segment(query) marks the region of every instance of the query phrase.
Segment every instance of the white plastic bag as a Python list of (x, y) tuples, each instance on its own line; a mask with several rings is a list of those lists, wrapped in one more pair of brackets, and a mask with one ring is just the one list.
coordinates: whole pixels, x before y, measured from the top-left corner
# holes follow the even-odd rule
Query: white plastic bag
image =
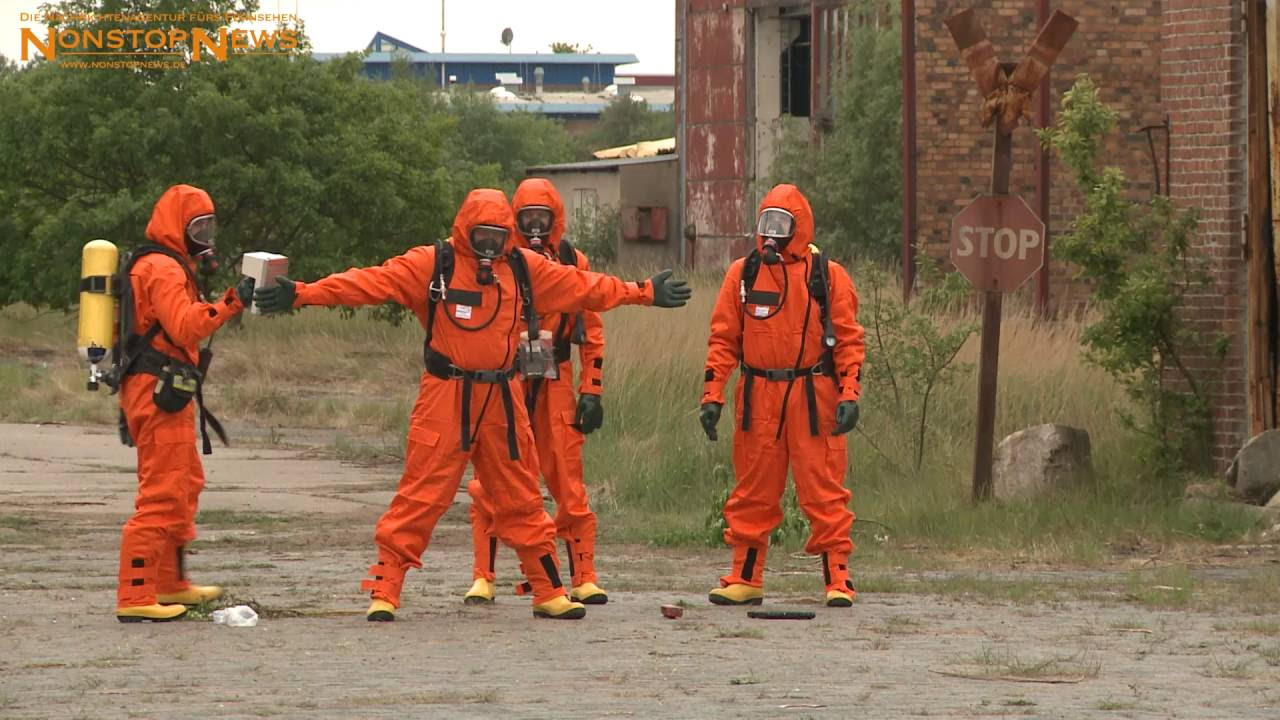
[(244, 605), (239, 605), (232, 607), (213, 611), (211, 616), (214, 624), (220, 624), (232, 627), (255, 627), (258, 622), (258, 615), (251, 607)]

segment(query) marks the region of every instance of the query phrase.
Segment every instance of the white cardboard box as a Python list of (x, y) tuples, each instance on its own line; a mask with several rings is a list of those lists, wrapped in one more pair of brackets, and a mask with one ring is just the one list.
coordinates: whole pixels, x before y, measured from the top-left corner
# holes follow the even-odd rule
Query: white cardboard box
[[(242, 275), (254, 278), (256, 289), (274, 285), (277, 277), (287, 275), (289, 263), (287, 256), (266, 252), (247, 252), (242, 257), (241, 269)], [(262, 314), (254, 302), (249, 310), (254, 314)]]

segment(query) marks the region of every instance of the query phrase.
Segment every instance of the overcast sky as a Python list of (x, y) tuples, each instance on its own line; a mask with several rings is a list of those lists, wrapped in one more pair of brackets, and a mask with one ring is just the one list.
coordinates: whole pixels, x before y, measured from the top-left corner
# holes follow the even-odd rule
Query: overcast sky
[[(506, 52), (499, 39), (505, 26), (514, 31), (513, 52), (548, 52), (554, 40), (593, 46), (595, 52), (636, 54), (640, 63), (622, 68), (627, 72), (671, 74), (674, 69), (674, 3), (653, 0), (446, 0), (446, 49), (451, 52)], [(375, 0), (369, 3), (346, 0), (260, 0), (260, 12), (295, 13), (303, 20), (316, 52), (360, 51), (378, 30), (429, 51), (440, 50), (440, 0)], [(0, 0), (0, 54), (16, 59), (20, 56), (20, 28), (37, 26), (21, 22), (21, 13), (35, 13), (41, 0)]]

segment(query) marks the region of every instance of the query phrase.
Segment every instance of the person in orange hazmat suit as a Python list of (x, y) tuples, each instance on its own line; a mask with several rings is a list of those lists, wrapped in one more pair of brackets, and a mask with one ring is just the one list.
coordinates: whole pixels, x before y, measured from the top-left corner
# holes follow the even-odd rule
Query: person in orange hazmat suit
[(763, 576), (770, 534), (783, 518), (781, 504), (790, 465), (799, 503), (812, 528), (805, 551), (821, 556), (828, 606), (851, 606), (855, 593), (848, 571), (853, 515), (848, 506), (852, 494), (845, 488), (846, 437), (857, 423), (861, 368), (864, 358), (863, 329), (857, 321), (858, 297), (850, 277), (838, 263), (826, 259), (812, 245), (814, 222), (809, 203), (796, 187), (783, 184), (772, 189), (762, 201), (758, 216), (755, 251), (730, 265), (713, 311), (700, 418), (704, 430), (714, 442), (728, 380), (735, 367), (741, 370), (735, 392), (736, 425), (732, 443), (736, 484), (724, 508), (726, 543), (733, 548), (733, 569), (708, 596), (712, 603), (724, 605), (761, 604), (763, 597)]
[(602, 312), (625, 303), (679, 308), (692, 293), (683, 281), (672, 280), (669, 269), (643, 282), (630, 282), (561, 265), (537, 253), (516, 247), (513, 211), (502, 191), (479, 188), (468, 195), (456, 215), (449, 240), (437, 245), (416, 247), (375, 267), (349, 270), (309, 283), (280, 279), (275, 287), (258, 289), (254, 298), (265, 313), (309, 305), (352, 306), (397, 302), (412, 310), (426, 331), (423, 371), (407, 437), (405, 468), (397, 492), (374, 531), (378, 557), (362, 587), (372, 594), (366, 617), (371, 621), (394, 621), (407, 569), (420, 566), (434, 526), (452, 502), (469, 461), (484, 480), (498, 538), (515, 549), (529, 580), (536, 617), (575, 619), (585, 615), (585, 606), (569, 600), (561, 580), (555, 546), (555, 526), (543, 508), (538, 485), (537, 451), (525, 404), (516, 400), (524, 390), (515, 363), (527, 377), (535, 366), (546, 366), (550, 358), (518, 337), (522, 322), (530, 326), (529, 337), (534, 339), (538, 313)]
[[(603, 417), (601, 401), (604, 353), (603, 321), (597, 312), (585, 311), (575, 314), (542, 315), (540, 325), (552, 333), (556, 371), (544, 378), (525, 381), (526, 405), (530, 415), (541, 473), (556, 504), (555, 527), (567, 550), (571, 581), (570, 599), (589, 604), (606, 604), (608, 595), (599, 585), (594, 563), (597, 519), (589, 504), (583, 477), (582, 449), (585, 436), (600, 427)], [(517, 243), (554, 261), (589, 271), (588, 259), (565, 238), (566, 224), (562, 199), (552, 184), (544, 178), (528, 178), (517, 187), (512, 203), (516, 215)], [(472, 502), (470, 513), (474, 555), (472, 588), (463, 597), (468, 605), (494, 602), (497, 541), (492, 508), (480, 475), (467, 483)], [(573, 391), (573, 365), (569, 351), (572, 343), (578, 343), (581, 369), (576, 400)]]
[(214, 203), (205, 191), (189, 185), (176, 185), (166, 190), (157, 202), (145, 232), (149, 243), (135, 251), (127, 268), (128, 287), (121, 291), (121, 344), (125, 351), (115, 380), (128, 437), (136, 446), (139, 484), (134, 513), (122, 530), (116, 613), (121, 622), (164, 621), (180, 618), (188, 606), (214, 599), (223, 593), (219, 587), (191, 585), (185, 574), (184, 548), (196, 535), (194, 519), (205, 476), (195, 446), (196, 409), (204, 413), (199, 389), (212, 354), (198, 345), (242, 310), (252, 294), (253, 280), (248, 278), (210, 304), (202, 299), (194, 273), (202, 266), (212, 266), (216, 223)]

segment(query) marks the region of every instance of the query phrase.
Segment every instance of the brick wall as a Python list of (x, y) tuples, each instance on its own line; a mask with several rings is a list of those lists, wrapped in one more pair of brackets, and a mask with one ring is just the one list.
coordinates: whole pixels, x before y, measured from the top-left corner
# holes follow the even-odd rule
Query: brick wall
[(1204, 209), (1196, 241), (1201, 254), (1210, 259), (1213, 284), (1209, 290), (1190, 298), (1185, 312), (1188, 320), (1200, 331), (1225, 334), (1232, 340), (1224, 363), (1205, 348), (1187, 348), (1187, 364), (1207, 375), (1213, 404), (1214, 452), (1218, 466), (1224, 468), (1246, 437), (1248, 418), (1245, 379), (1245, 334), (1247, 279), (1243, 250), (1243, 214), (1247, 208), (1246, 164), (1247, 125), (1245, 39), (1241, 15), (1242, 3), (1237, 0), (1162, 0), (1165, 57), (1159, 82), (1174, 130), (1172, 195), (1184, 206), (1197, 206)]
[[(974, 7), (1002, 62), (1020, 61), (1038, 30), (1035, 0), (917, 0), (918, 221), (920, 246), (931, 255), (945, 258), (951, 218), (974, 196), (989, 190), (993, 138), (980, 122), (981, 98), (943, 22), (966, 7)], [(1050, 4), (1080, 21), (1080, 26), (1051, 73), (1054, 113), (1078, 74), (1088, 73), (1102, 89), (1103, 99), (1120, 113), (1118, 132), (1108, 145), (1107, 157), (1125, 170), (1140, 197), (1149, 197), (1154, 190), (1154, 172), (1145, 136), (1129, 134), (1145, 125), (1160, 123), (1164, 116), (1160, 94), (1161, 0), (1066, 0)], [(1035, 154), (1039, 143), (1031, 128), (1023, 127), (1014, 134), (1014, 168), (1011, 189), (1035, 208)], [(1070, 174), (1052, 158), (1050, 234), (1064, 230), (1081, 205)], [(1051, 307), (1072, 309), (1087, 300), (1087, 289), (1071, 281), (1072, 271), (1060, 263), (1051, 262)], [(1034, 278), (1018, 294), (1029, 303), (1035, 286)], [(1162, 138), (1158, 138), (1157, 150), (1162, 171), (1164, 162)]]
[[(1184, 314), (1199, 330), (1226, 334), (1232, 341), (1224, 363), (1204, 348), (1187, 348), (1187, 363), (1202, 373), (1212, 392), (1215, 464), (1224, 468), (1247, 434), (1244, 340), (1247, 281), (1241, 243), (1247, 198), (1244, 160), (1247, 136), (1244, 84), (1246, 62), (1239, 0), (1064, 0), (1051, 4), (1078, 19), (1082, 24), (1053, 70), (1054, 111), (1077, 74), (1088, 73), (1102, 89), (1103, 100), (1120, 113), (1119, 131), (1107, 148), (1107, 160), (1125, 170), (1138, 197), (1149, 197), (1154, 189), (1151, 159), (1145, 136), (1133, 134), (1140, 126), (1160, 123), (1168, 113), (1172, 127), (1172, 194), (1182, 206), (1204, 209), (1196, 241), (1200, 253), (1211, 261), (1213, 287), (1191, 298)], [(1018, 61), (1036, 31), (1035, 0), (917, 0), (917, 23), (919, 222), (921, 244), (932, 256), (945, 257), (950, 218), (973, 196), (988, 189), (992, 143), (990, 131), (980, 128), (978, 94), (942, 21), (970, 5), (976, 9), (1002, 61)], [(1060, 233), (1081, 207), (1069, 174), (1054, 160), (1050, 228)], [(1034, 196), (1034, 135), (1024, 127), (1015, 133), (1015, 162), (1012, 187), (1031, 203)], [(1087, 299), (1087, 288), (1071, 281), (1071, 269), (1058, 262), (1052, 263), (1052, 300), (1055, 308), (1070, 308)], [(1157, 134), (1157, 155), (1164, 178), (1164, 146)], [(1033, 280), (1020, 293), (1028, 302)]]

